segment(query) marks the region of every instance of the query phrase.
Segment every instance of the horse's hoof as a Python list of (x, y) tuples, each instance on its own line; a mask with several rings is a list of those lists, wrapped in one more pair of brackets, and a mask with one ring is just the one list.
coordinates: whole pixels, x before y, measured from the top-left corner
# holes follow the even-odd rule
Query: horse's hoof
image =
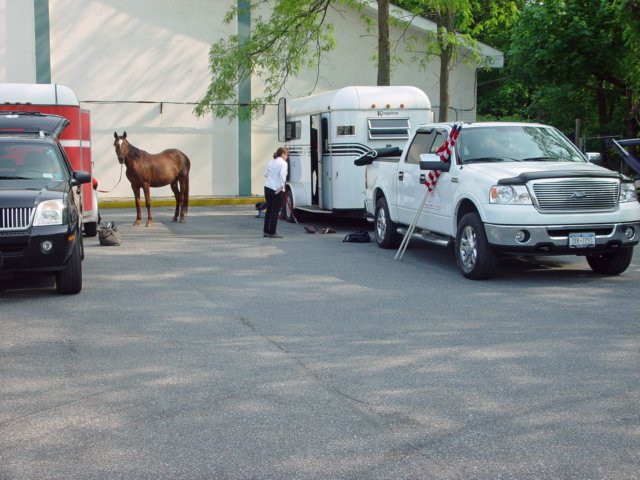
[(137, 220), (133, 222), (133, 226), (138, 226), (142, 223), (138, 220)]
[(148, 221), (150, 222), (147, 222), (145, 226), (148, 227), (152, 225), (152, 222)]
[(179, 221), (179, 223), (185, 223), (185, 219), (183, 218), (182, 217)]
[(173, 222), (177, 222), (177, 217), (173, 217), (172, 220)]

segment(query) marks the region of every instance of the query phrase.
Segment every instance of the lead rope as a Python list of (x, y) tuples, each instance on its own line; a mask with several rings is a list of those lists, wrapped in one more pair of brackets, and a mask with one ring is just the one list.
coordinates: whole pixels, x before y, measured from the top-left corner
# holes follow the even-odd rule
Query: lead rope
[(123, 164), (121, 164), (120, 175), (120, 176), (116, 184), (109, 190), (104, 190), (96, 189), (97, 192), (102, 193), (109, 193), (113, 191), (119, 184), (122, 178)]

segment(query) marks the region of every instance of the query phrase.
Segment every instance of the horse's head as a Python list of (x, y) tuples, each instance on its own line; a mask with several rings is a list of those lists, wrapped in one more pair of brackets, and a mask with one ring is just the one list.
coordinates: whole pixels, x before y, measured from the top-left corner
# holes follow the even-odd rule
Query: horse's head
[(114, 144), (115, 150), (119, 163), (123, 164), (130, 151), (130, 145), (126, 138), (127, 135), (125, 130), (122, 136), (118, 136), (117, 132), (114, 132), (114, 137), (115, 139)]

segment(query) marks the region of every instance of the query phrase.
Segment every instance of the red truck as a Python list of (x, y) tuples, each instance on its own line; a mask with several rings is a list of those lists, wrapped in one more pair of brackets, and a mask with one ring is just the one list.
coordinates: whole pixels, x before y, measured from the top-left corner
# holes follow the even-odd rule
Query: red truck
[[(0, 83), (0, 111), (29, 111), (62, 116), (68, 120), (69, 124), (60, 135), (60, 142), (65, 150), (74, 170), (82, 170), (92, 175), (91, 143), (90, 128), (90, 111), (80, 107), (79, 101), (72, 89), (66, 86), (57, 84), (40, 84)], [(82, 216), (85, 236), (92, 237), (96, 235), (99, 221), (98, 203), (95, 189), (90, 182), (81, 186), (83, 195), (82, 207)]]

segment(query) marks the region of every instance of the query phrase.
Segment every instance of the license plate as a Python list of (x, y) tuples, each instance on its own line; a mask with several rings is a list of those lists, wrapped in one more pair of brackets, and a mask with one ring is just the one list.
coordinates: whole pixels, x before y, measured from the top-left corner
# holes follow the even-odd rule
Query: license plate
[(588, 232), (584, 233), (573, 233), (569, 234), (569, 248), (585, 248), (594, 247), (596, 243), (596, 237), (594, 232)]

